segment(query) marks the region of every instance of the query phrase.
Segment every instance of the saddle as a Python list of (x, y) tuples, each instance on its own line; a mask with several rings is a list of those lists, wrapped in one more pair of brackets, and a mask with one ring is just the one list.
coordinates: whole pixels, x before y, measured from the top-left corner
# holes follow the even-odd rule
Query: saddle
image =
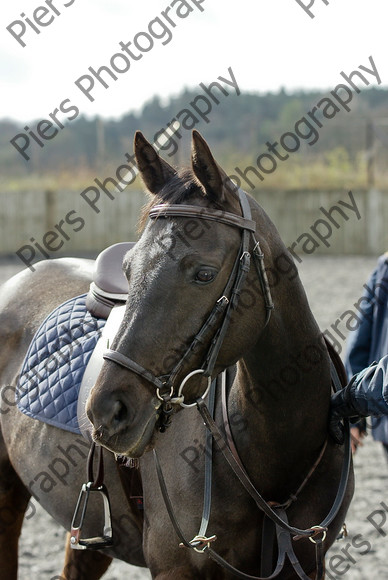
[(90, 424), (86, 418), (85, 406), (88, 395), (99, 373), (103, 360), (102, 355), (115, 336), (124, 313), (128, 285), (122, 270), (123, 257), (135, 244), (130, 242), (116, 244), (104, 250), (96, 259), (93, 278), (88, 293), (69, 300), (57, 307), (43, 322), (34, 336), (24, 360), (17, 387), (18, 408), (24, 413), (31, 417), (72, 432), (81, 433), (89, 439)]
[(128, 292), (128, 283), (123, 273), (122, 266), (124, 257), (127, 252), (134, 247), (135, 242), (123, 242), (112, 245), (100, 253), (95, 262), (93, 280), (86, 298), (86, 308), (94, 317), (107, 319), (113, 307), (126, 301)]

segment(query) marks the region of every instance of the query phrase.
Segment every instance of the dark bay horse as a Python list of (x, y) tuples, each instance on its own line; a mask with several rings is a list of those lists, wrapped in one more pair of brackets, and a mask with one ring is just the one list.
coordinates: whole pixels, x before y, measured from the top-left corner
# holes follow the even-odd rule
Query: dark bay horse
[[(253, 199), (244, 197), (216, 163), (204, 139), (194, 131), (192, 149), (192, 169), (179, 172), (162, 160), (139, 132), (135, 138), (135, 152), (139, 171), (153, 199), (148, 209), (151, 216), (138, 242), (123, 260), (129, 289), (125, 315), (87, 404), (87, 413), (94, 427), (94, 439), (109, 451), (139, 459), (144, 493), (144, 520), (128, 505), (118, 479), (113, 454), (106, 452), (106, 481), (112, 504), (115, 544), (102, 554), (67, 550), (64, 579), (99, 579), (113, 557), (149, 568), (154, 579), (220, 579), (237, 577), (207, 556), (211, 542), (205, 542), (203, 553), (180, 547), (159, 483), (153, 450), (157, 451), (170, 501), (183, 536), (194, 539), (200, 526), (204, 500), (206, 441), (203, 417), (192, 404), (205, 392), (212, 377), (237, 364), (236, 371), (229, 371), (226, 390), (228, 421), (218, 391), (215, 395), (214, 421), (220, 425), (230, 424), (230, 435), (252, 483), (271, 506), (286, 503), (289, 524), (304, 531), (322, 523), (336, 499), (344, 451), (328, 437), (328, 415), (331, 387), (329, 355), (291, 258), (270, 219)], [(0, 567), (4, 580), (16, 579), (17, 540), (31, 493), (59, 523), (68, 529), (80, 486), (84, 479), (83, 448), (78, 437), (29, 418), (18, 411), (11, 397), (21, 362), (36, 328), (51, 310), (66, 299), (86, 291), (91, 278), (91, 262), (67, 259), (39, 264), (36, 272), (25, 272), (11, 279), (0, 291), (1, 384), (5, 386), (2, 402), (0, 450), (0, 513), (8, 515), (0, 534)], [(207, 532), (217, 536), (211, 547), (246, 579), (260, 574), (263, 514), (220, 452), (214, 446), (212, 465), (212, 501)], [(315, 546), (306, 536), (292, 543), (306, 578), (316, 578)], [(350, 478), (341, 504), (327, 531), (322, 551), (326, 551), (340, 531), (352, 494), (354, 481)], [(58, 444), (68, 459), (61, 483), (51, 477), (58, 454)], [(299, 577), (288, 560), (276, 578), (286, 580)], [(259, 247), (264, 268), (249, 266), (249, 258)], [(90, 513), (91, 530), (100, 525), (98, 509)], [(263, 272), (267, 274), (272, 297), (267, 293)]]

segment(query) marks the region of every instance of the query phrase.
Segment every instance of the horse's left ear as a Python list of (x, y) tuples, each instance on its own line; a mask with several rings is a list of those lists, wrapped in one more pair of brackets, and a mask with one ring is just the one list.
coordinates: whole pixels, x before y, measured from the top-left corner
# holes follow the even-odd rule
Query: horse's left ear
[(191, 154), (192, 166), (194, 173), (204, 188), (206, 193), (211, 200), (223, 202), (225, 198), (224, 191), (224, 183), (228, 178), (225, 173), (216, 162), (212, 154), (208, 145), (198, 131), (193, 130), (192, 137), (192, 147)]
[(155, 150), (140, 131), (136, 131), (134, 139), (134, 151), (139, 171), (144, 182), (147, 188), (150, 192), (155, 194), (159, 192), (169, 180), (176, 173), (175, 169), (159, 156)]

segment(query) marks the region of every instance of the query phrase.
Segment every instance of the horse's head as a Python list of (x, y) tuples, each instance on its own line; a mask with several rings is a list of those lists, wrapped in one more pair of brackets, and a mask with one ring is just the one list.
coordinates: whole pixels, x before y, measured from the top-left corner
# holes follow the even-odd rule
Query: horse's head
[[(255, 344), (265, 323), (270, 305), (269, 293), (264, 291), (266, 281), (259, 245), (254, 250), (258, 238), (264, 251), (268, 251), (266, 240), (260, 240), (260, 232), (254, 233), (256, 222), (262, 221), (262, 210), (232, 183), (215, 161), (206, 143), (198, 133), (194, 131), (192, 146), (192, 169), (178, 172), (162, 159), (140, 133), (135, 135), (134, 149), (140, 174), (153, 198), (147, 210), (149, 219), (138, 242), (125, 258), (123, 267), (129, 283), (129, 292), (125, 315), (87, 404), (87, 413), (94, 426), (94, 437), (101, 444), (116, 452), (134, 457), (142, 454), (165, 417), (165, 412), (179, 409), (179, 403), (189, 404), (205, 392), (209, 382), (208, 376), (214, 376), (240, 358), (244, 352)], [(248, 266), (253, 252), (256, 257), (256, 268)]]

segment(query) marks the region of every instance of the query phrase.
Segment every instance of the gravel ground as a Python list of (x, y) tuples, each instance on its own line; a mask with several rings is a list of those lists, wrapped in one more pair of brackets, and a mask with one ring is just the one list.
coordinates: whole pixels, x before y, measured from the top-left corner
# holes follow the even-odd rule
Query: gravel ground
[[(348, 580), (372, 580), (388, 578), (388, 565), (387, 561), (388, 549), (388, 466), (380, 446), (369, 435), (355, 457), (356, 491), (346, 522), (349, 532), (348, 538), (338, 542), (332, 547), (326, 560), (327, 568), (327, 578), (334, 579), (344, 578)], [(351, 308), (361, 294), (363, 285), (377, 261), (372, 257), (311, 257), (304, 260), (299, 269), (313, 311), (322, 330), (329, 329), (344, 311)], [(54, 580), (61, 569), (65, 532), (59, 528), (50, 517), (37, 507), (37, 514), (25, 521), (20, 544), (20, 563), (19, 580)], [(137, 580), (151, 578), (146, 571), (115, 561), (105, 575), (104, 580), (117, 580), (128, 579)], [(15, 263), (2, 261), (0, 265), (0, 284), (21, 268)], [(337, 335), (340, 345), (344, 347), (344, 341)], [(337, 325), (338, 330), (342, 331), (341, 326)]]

